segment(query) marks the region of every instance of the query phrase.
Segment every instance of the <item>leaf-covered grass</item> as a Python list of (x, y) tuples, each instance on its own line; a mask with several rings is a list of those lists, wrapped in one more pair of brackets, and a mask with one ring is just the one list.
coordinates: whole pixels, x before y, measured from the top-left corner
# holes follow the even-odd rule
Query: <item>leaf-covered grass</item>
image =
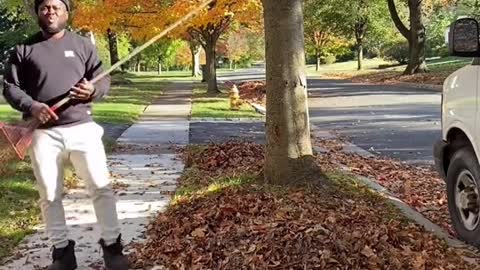
[(339, 62), (331, 64), (326, 64), (320, 65), (319, 71), (316, 71), (316, 65), (307, 65), (307, 74), (310, 76), (316, 76), (328, 73), (337, 73), (354, 74), (370, 72), (376, 69), (381, 65), (385, 65), (394, 64), (393, 62), (389, 61), (379, 58), (375, 58), (373, 59), (364, 59), (363, 66), (365, 71), (357, 71), (357, 61), (353, 60), (344, 62)]
[(220, 118), (225, 119), (248, 118), (261, 118), (262, 116), (256, 112), (252, 107), (245, 103), (241, 106), (240, 110), (231, 110), (229, 101), (228, 94), (224, 93), (219, 94), (214, 97), (208, 96), (205, 89), (194, 89), (194, 97), (192, 105), (192, 109), (191, 118)]
[[(261, 153), (252, 149), (262, 149), (264, 147), (231, 143), (198, 148), (190, 147), (186, 152), (189, 168), (182, 177), (176, 199), (164, 213), (160, 213), (148, 226), (147, 241), (137, 245), (130, 258), (136, 267), (147, 267), (153, 264), (174, 266), (175, 269), (187, 269), (194, 267), (209, 269), (241, 269), (246, 266), (257, 269), (284, 268), (297, 269), (471, 269), (476, 267), (463, 261), (459, 250), (447, 248), (443, 242), (410, 221), (406, 220), (402, 214), (383, 198), (360, 185), (349, 176), (334, 170), (329, 171), (323, 180), (306, 186), (280, 186), (265, 183), (255, 175), (259, 173), (258, 164), (262, 164)], [(221, 174), (216, 173), (209, 165), (218, 163), (223, 164)], [(233, 152), (227, 147), (234, 147)]]
[[(445, 79), (453, 72), (471, 63), (471, 59), (454, 57), (446, 57), (427, 60), (427, 65), (430, 72), (423, 74), (403, 75), (406, 66), (402, 65), (386, 68), (378, 69), (378, 65), (368, 66), (363, 70), (359, 71), (355, 70), (353, 62), (340, 63), (331, 65), (323, 69), (323, 71), (319, 73), (310, 73), (310, 75), (321, 75), (327, 78), (352, 80), (356, 82), (385, 83), (395, 83), (402, 82), (427, 84), (442, 85)], [(348, 68), (339, 68), (341, 67), (350, 67)]]

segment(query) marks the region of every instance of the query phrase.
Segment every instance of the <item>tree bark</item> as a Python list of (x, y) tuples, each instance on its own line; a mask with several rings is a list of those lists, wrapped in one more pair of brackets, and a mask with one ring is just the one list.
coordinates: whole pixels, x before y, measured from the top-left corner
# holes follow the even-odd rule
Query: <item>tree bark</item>
[(110, 55), (111, 65), (113, 65), (119, 61), (118, 48), (117, 36), (116, 32), (115, 32), (110, 29), (108, 29), (107, 32), (108, 41), (109, 45), (109, 51)]
[(201, 74), (200, 65), (200, 45), (197, 43), (193, 44), (193, 42), (190, 42), (190, 48), (192, 60), (192, 77), (196, 77), (200, 75)]
[(358, 70), (362, 70), (363, 68), (363, 46), (360, 42), (360, 44), (358, 44), (357, 53), (358, 54), (357, 61), (358, 62), (357, 67)]
[(321, 62), (321, 58), (319, 49), (318, 48), (315, 50), (316, 60), (316, 71), (318, 72), (320, 68)]
[(389, 11), (395, 25), (400, 32), (407, 40), (409, 44), (409, 62), (404, 74), (408, 75), (418, 73), (423, 73), (428, 71), (425, 59), (425, 47), (426, 35), (423, 21), (422, 8), (423, 0), (408, 0), (409, 11), (410, 29), (409, 29), (404, 25), (399, 16), (395, 5), (394, 0), (387, 0)]
[(427, 72), (427, 67), (425, 59), (425, 50), (426, 36), (425, 29), (423, 21), (422, 8), (422, 0), (409, 0), (410, 20), (411, 29), (410, 33), (409, 46), (409, 51), (410, 55), (409, 59), (409, 63), (404, 73), (408, 75), (418, 73), (423, 73)]
[(216, 39), (211, 36), (207, 38), (206, 39), (205, 49), (206, 57), (207, 80), (208, 84), (207, 93), (212, 95), (216, 95), (220, 92), (218, 88), (217, 82), (216, 69), (216, 48), (215, 50), (216, 43)]
[(367, 21), (365, 18), (364, 20), (360, 19), (359, 20), (355, 25), (355, 34), (357, 46), (357, 60), (358, 64), (357, 68), (358, 70), (362, 70), (363, 66), (363, 43), (365, 34), (367, 30)]
[(217, 85), (216, 66), (216, 45), (219, 38), (228, 28), (232, 21), (232, 17), (226, 15), (220, 22), (216, 23), (209, 23), (205, 26), (198, 28), (190, 28), (188, 31), (191, 38), (199, 42), (203, 48), (205, 52), (206, 56), (206, 70), (205, 74), (208, 85), (207, 93), (213, 95), (220, 93)]
[(302, 0), (263, 0), (264, 10), (266, 46), (267, 109), (266, 122), (266, 133), (267, 141), (264, 174), (266, 183), (285, 184), (291, 184), (311, 180), (312, 176), (317, 177), (318, 169), (313, 159), (310, 135), (309, 118), (307, 100), (307, 88), (305, 70), (304, 37), (302, 6)]

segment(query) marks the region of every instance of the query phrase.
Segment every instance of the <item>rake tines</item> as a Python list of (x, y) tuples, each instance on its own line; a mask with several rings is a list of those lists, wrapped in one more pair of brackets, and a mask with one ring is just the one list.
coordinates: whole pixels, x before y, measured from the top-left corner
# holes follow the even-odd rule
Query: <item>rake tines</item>
[(0, 122), (0, 162), (7, 161), (17, 157), (23, 160), (31, 143), (32, 139), (33, 130), (31, 128), (18, 126), (10, 126)]

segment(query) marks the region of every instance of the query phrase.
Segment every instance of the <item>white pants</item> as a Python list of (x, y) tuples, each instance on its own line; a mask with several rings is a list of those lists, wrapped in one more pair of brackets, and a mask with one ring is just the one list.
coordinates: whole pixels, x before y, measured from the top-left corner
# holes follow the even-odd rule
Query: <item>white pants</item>
[(31, 159), (40, 197), (40, 205), (48, 236), (52, 244), (58, 248), (64, 248), (68, 243), (67, 228), (62, 200), (64, 183), (64, 166), (69, 159), (72, 164), (78, 176), (84, 180), (87, 186), (89, 194), (92, 198), (98, 223), (101, 227), (101, 236), (108, 246), (115, 242), (120, 233), (116, 208), (116, 201), (110, 183), (105, 150), (101, 139), (103, 135), (103, 128), (94, 122), (65, 127), (56, 127), (48, 129), (39, 129), (34, 132), (30, 153)]

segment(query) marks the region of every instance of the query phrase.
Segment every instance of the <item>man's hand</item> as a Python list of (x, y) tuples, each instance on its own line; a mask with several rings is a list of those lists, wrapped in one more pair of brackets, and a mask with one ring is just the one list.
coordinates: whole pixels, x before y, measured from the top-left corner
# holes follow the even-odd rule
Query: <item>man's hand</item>
[(84, 78), (81, 82), (74, 86), (70, 92), (70, 96), (72, 99), (83, 100), (89, 100), (93, 94), (95, 90), (93, 84)]
[(44, 124), (50, 121), (51, 119), (58, 120), (58, 116), (53, 112), (47, 104), (42, 103), (38, 102), (34, 102), (31, 108), (31, 112), (32, 116), (42, 123), (43, 124)]

